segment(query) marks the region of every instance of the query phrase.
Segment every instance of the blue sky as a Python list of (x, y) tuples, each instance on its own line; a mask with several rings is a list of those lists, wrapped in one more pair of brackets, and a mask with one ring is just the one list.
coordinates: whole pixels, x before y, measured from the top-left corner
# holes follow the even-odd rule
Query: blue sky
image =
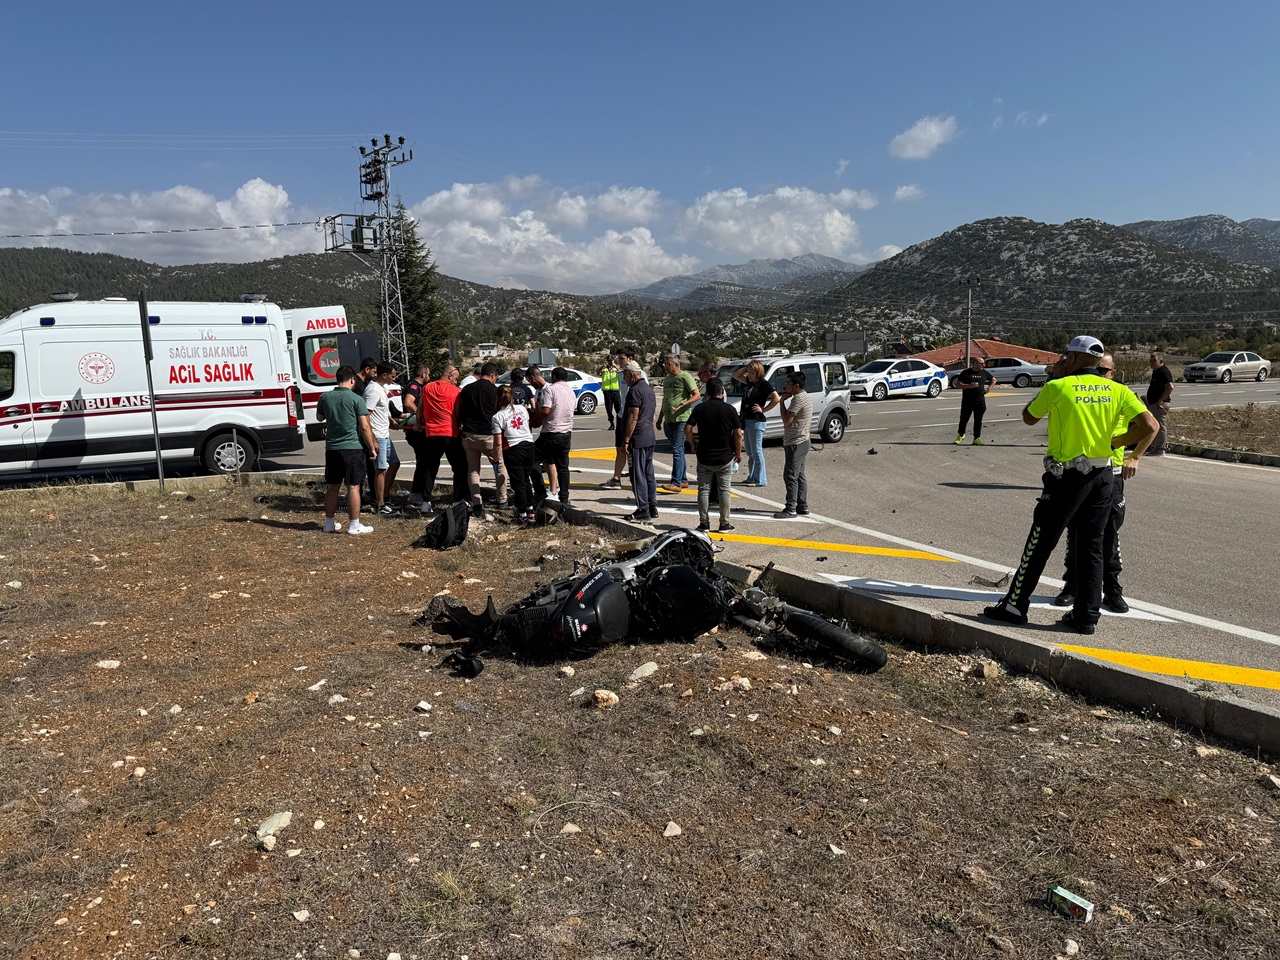
[(1054, 224), (1085, 216), (1116, 223), (1207, 214), (1280, 219), (1280, 127), (1277, 123), (1279, 3), (897, 3), (576, 3), (249, 3), (50, 2), (6, 9), (7, 92), (0, 116), (0, 232), (3, 245), (46, 245), (115, 253), (165, 263), (250, 260), (323, 248), (322, 235), (310, 226), (105, 237), (50, 238), (25, 235), (165, 230), (311, 221), (358, 210), (356, 146), (386, 132), (406, 138), (415, 158), (392, 175), (444, 273), (486, 283), (602, 294), (722, 263), (815, 252), (859, 262), (874, 261), (967, 222), (992, 216), (1024, 216)]

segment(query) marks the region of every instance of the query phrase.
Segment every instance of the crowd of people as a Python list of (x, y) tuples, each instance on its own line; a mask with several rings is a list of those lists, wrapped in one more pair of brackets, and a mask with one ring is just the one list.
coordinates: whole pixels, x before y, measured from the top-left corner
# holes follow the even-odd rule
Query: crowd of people
[[(499, 367), (493, 363), (478, 364), (471, 375), (459, 384), (460, 370), (449, 363), (433, 378), (427, 365), (417, 364), (400, 398), (404, 408), (396, 406), (389, 389), (401, 374), (394, 364), (366, 357), (358, 370), (346, 364), (336, 372), (337, 388), (320, 396), (316, 417), (326, 425), (325, 485), (325, 533), (342, 532), (336, 516), (342, 485), (347, 485), (348, 534), (366, 534), (374, 528), (361, 519), (362, 511), (390, 517), (410, 508), (426, 516), (435, 512), (435, 486), (442, 461), (448, 463), (452, 477), (451, 502), (468, 502), (473, 518), (489, 519), (482, 494), (482, 466), (488, 460), (494, 476), (494, 501), (499, 509), (512, 508), (517, 523), (536, 523), (538, 510), (560, 510), (570, 504), (569, 464), (576, 400), (564, 367), (553, 368), (548, 381), (538, 366), (512, 371), (510, 384), (497, 385)], [(391, 433), (398, 428), (415, 455), (414, 477), (400, 509), (390, 502), (400, 462)]]

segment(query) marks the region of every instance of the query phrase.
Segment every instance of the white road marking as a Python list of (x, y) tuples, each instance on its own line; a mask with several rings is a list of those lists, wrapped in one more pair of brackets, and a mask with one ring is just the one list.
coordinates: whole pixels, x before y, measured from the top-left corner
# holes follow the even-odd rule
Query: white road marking
[[(936, 585), (921, 584), (871, 578), (861, 578), (830, 574), (824, 574), (828, 579), (845, 586), (892, 594), (976, 602), (983, 601), (994, 603), (1004, 596), (1004, 592), (989, 590), (977, 590)], [(1127, 614), (1116, 614), (1104, 609), (1100, 611), (1106, 616), (1162, 622), (1175, 622), (1167, 618), (1131, 608)], [(1053, 597), (1034, 595), (1029, 606), (1049, 610), (1062, 610), (1053, 603)]]
[[(1003, 574), (1010, 571), (1010, 564), (998, 564), (932, 545), (928, 545), (818, 514), (812, 514), (805, 518), (777, 521), (787, 523), (823, 523), (865, 537), (870, 537), (902, 548), (932, 553), (987, 570)], [(1132, 609), (1175, 621), (1179, 621), (1238, 636), (1274, 646), (1280, 647), (1280, 636), (1200, 615), (1126, 597)], [(786, 505), (736, 487), (734, 492), (737, 496), (780, 510)], [(1064, 581), (1042, 575), (1039, 585), (1061, 588)], [(575, 467), (575, 472), (613, 475), (611, 470)], [(1204, 463), (1219, 463), (1224, 466), (1249, 467), (1253, 465), (1200, 460)], [(669, 468), (669, 464), (655, 459), (655, 467)], [(1256, 469), (1273, 470), (1276, 468), (1252, 466)], [(668, 508), (669, 512), (686, 512), (680, 509)], [(948, 424), (933, 424), (924, 426), (942, 426)], [(1189, 460), (1200, 458), (1177, 458)]]

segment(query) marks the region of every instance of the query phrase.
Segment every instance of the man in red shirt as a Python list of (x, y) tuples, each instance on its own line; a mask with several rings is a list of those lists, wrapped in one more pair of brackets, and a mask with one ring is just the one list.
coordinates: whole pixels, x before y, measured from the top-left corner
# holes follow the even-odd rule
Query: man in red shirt
[(460, 391), (457, 383), (460, 375), (456, 366), (449, 364), (442, 372), (439, 378), (424, 385), (421, 390), (418, 419), (423, 430), (422, 453), (415, 467), (415, 488), (420, 471), (424, 499), (420, 510), (424, 513), (430, 512), (435, 482), (442, 457), (447, 458), (453, 475), (453, 500), (469, 500), (469, 491), (467, 458), (462, 446), (456, 415), (456, 407)]

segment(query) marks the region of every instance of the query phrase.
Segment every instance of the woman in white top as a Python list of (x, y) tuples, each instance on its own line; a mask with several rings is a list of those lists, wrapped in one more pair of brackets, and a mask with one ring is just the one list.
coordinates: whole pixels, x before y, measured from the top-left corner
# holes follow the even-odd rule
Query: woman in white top
[(529, 412), (525, 406), (513, 402), (511, 388), (505, 385), (498, 388), (497, 409), (492, 418), (492, 433), (502, 436), (503, 457), (511, 480), (517, 521), (532, 523), (536, 520), (533, 508), (533, 487), (532, 474), (535, 469), (533, 436), (531, 431)]

